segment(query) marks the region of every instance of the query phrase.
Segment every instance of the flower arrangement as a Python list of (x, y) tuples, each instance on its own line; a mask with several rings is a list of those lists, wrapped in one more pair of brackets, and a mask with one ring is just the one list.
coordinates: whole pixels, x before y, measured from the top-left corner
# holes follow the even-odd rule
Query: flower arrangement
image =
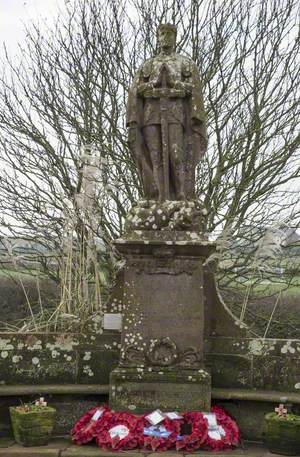
[(44, 397), (40, 397), (40, 398), (30, 403), (25, 403), (21, 402), (21, 405), (14, 407), (15, 410), (24, 413), (28, 413), (34, 411), (40, 411), (44, 410), (45, 407), (47, 407), (47, 403), (44, 399)]
[(271, 452), (284, 455), (300, 455), (300, 416), (290, 413), (285, 405), (287, 398), (281, 398), (282, 403), (280, 403), (278, 407), (275, 408), (275, 412), (271, 412), (265, 415), (266, 429), (266, 445)]
[(47, 444), (52, 433), (55, 421), (56, 411), (53, 407), (48, 406), (46, 401), (42, 397), (31, 403), (23, 403), (19, 406), (9, 408), (13, 431), (16, 442), (24, 446), (39, 446)]
[(215, 414), (218, 427), (222, 439), (216, 439), (212, 438), (212, 434), (209, 433), (205, 442), (206, 447), (217, 451), (232, 447), (238, 445), (240, 441), (240, 431), (238, 426), (234, 420), (221, 408), (217, 406), (213, 406), (211, 411)]
[(107, 428), (111, 420), (113, 414), (105, 404), (103, 406), (90, 409), (87, 413), (83, 415), (73, 428), (71, 432), (71, 436), (74, 443), (80, 445), (85, 444), (91, 441), (101, 432), (102, 428)]
[(165, 451), (172, 448), (176, 445), (176, 440), (180, 433), (180, 425), (183, 421), (181, 419), (177, 420), (172, 420), (165, 416), (162, 421), (158, 424), (149, 426), (149, 421), (147, 420), (147, 416), (144, 416), (143, 443), (143, 448), (152, 450), (153, 452), (158, 451)]
[(95, 440), (101, 449), (117, 450), (144, 449), (152, 451), (163, 451), (174, 449), (190, 452), (199, 449), (207, 449), (220, 450), (227, 449), (237, 446), (240, 440), (239, 428), (233, 419), (220, 407), (213, 407), (211, 413), (191, 412), (180, 414), (176, 412), (164, 413), (159, 410), (152, 413), (139, 416), (128, 412), (113, 412), (106, 406), (100, 406), (90, 410), (76, 423), (71, 432), (72, 439), (78, 446)]
[(188, 412), (183, 414), (183, 419), (185, 424), (190, 425), (190, 433), (185, 434), (180, 436), (176, 443), (176, 450), (184, 450), (189, 452), (201, 448), (207, 440), (208, 432), (208, 425), (207, 421), (204, 416), (201, 412)]
[(141, 438), (143, 430), (143, 422), (141, 418), (130, 413), (122, 412), (111, 414), (113, 415), (110, 422), (105, 426), (99, 424), (98, 430), (99, 430), (95, 438), (98, 445), (101, 448), (117, 450), (131, 450), (139, 447), (141, 443)]

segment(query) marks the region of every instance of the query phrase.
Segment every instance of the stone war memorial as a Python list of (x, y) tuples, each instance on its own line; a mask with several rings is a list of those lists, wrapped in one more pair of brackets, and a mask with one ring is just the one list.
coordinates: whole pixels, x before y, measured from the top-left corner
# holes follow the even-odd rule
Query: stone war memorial
[[(9, 408), (30, 401), (42, 395), (35, 406), (51, 405), (44, 424), (32, 423), (16, 431), (22, 421), (17, 406), (11, 413), (16, 441), (25, 442), (21, 452), (16, 444), (0, 445), (0, 457), (17, 456), (39, 457), (45, 455), (60, 457), (107, 457), (107, 451), (127, 451), (128, 456), (145, 455), (160, 451), (168, 451), (181, 456), (197, 451), (197, 455), (266, 457), (272, 455), (261, 446), (264, 440), (273, 454), (300, 455), (300, 339), (260, 337), (230, 310), (219, 293), (212, 267), (216, 246), (204, 229), (207, 210), (197, 196), (195, 185), (196, 170), (208, 146), (205, 110), (201, 79), (197, 65), (189, 58), (176, 52), (176, 26), (167, 23), (159, 26), (157, 32), (157, 53), (139, 67), (129, 88), (126, 118), (129, 147), (144, 194), (132, 206), (127, 215), (121, 237), (114, 240), (114, 247), (124, 262), (108, 300), (102, 305), (100, 318), (91, 321), (86, 330), (70, 333), (61, 331), (0, 333), (0, 438), (11, 440), (12, 426), (9, 420)], [(44, 430), (50, 437), (52, 430), (55, 437), (69, 436), (67, 440), (42, 448), (39, 433)], [(287, 423), (287, 436), (279, 427)], [(245, 447), (244, 440), (257, 443)], [(32, 437), (36, 447), (28, 447)]]
[(144, 190), (144, 199), (137, 202), (128, 214), (123, 237), (115, 241), (115, 245), (126, 260), (124, 276), (124, 307), (120, 363), (110, 376), (110, 403), (114, 409), (141, 412), (160, 407), (166, 410), (209, 410), (211, 401), (211, 376), (204, 363), (204, 329), (203, 264), (214, 249), (214, 245), (207, 240), (201, 229), (205, 210), (195, 198), (195, 168), (206, 148), (207, 142), (204, 107), (199, 71), (193, 61), (175, 52), (176, 28), (170, 25), (161, 25), (158, 30), (159, 54), (146, 61), (137, 72), (129, 92), (127, 111), (128, 140)]

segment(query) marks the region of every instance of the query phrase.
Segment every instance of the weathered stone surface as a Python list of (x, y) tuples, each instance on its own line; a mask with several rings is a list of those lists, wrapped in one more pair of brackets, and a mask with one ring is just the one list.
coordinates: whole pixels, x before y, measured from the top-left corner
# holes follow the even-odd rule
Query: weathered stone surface
[[(191, 216), (197, 208), (189, 206), (189, 202), (167, 202), (163, 203), (147, 202), (134, 208), (127, 224), (128, 236), (115, 242), (116, 247), (125, 257), (123, 300), (124, 306), (120, 364), (118, 368), (111, 373), (110, 384), (110, 406), (117, 410), (131, 410), (140, 413), (157, 408), (168, 410), (210, 410), (210, 376), (203, 369), (204, 347), (204, 324), (205, 318), (203, 288), (204, 284), (203, 263), (214, 250), (214, 244), (207, 241), (198, 233), (197, 239), (189, 240), (186, 234), (187, 227), (183, 224), (188, 210)], [(251, 359), (245, 357), (238, 360), (251, 365), (238, 367), (237, 386), (252, 382)], [(175, 240), (167, 233), (175, 229), (183, 231), (185, 240)], [(247, 373), (248, 378), (239, 375), (242, 367)], [(201, 211), (199, 206), (196, 220), (201, 221)], [(172, 217), (178, 222), (178, 226), (174, 227), (174, 221), (170, 222)], [(188, 222), (192, 228), (194, 221), (192, 216)], [(167, 234), (167, 241), (160, 237), (162, 233)], [(220, 372), (219, 366), (214, 365), (215, 372)], [(174, 208), (174, 212), (169, 214), (170, 208)], [(148, 229), (148, 237), (144, 236)], [(203, 377), (198, 373), (206, 373)]]
[[(54, 335), (34, 334), (17, 334), (0, 333), (0, 384), (8, 386), (17, 384), (31, 386), (38, 383), (68, 384), (72, 383), (97, 384), (108, 384), (108, 377), (110, 369), (118, 364), (119, 354), (120, 332), (112, 331), (105, 331), (100, 334), (72, 335), (65, 336), (58, 334)], [(226, 355), (227, 364), (223, 366), (224, 373), (222, 387), (232, 387), (231, 368), (236, 366), (236, 356), (241, 355), (254, 360), (254, 369), (248, 378), (249, 384), (243, 384), (239, 387), (249, 388), (253, 387), (251, 382), (253, 376), (255, 388), (299, 392), (295, 387), (299, 381), (300, 340), (283, 340), (251, 338), (213, 336), (206, 337), (204, 350), (206, 354), (211, 353), (210, 357), (217, 356), (216, 363), (219, 363), (220, 356)], [(82, 368), (88, 364), (95, 375), (90, 377)], [(221, 387), (213, 378), (212, 382), (215, 387)], [(89, 357), (89, 353), (92, 354), (91, 360), (82, 360)], [(208, 321), (204, 324), (206, 331)], [(222, 314), (220, 320), (225, 321)], [(220, 314), (217, 308), (215, 313)]]
[(224, 387), (228, 386), (233, 387), (252, 387), (252, 376), (253, 372), (252, 367), (252, 357), (249, 357), (237, 355), (228, 355), (224, 354), (206, 354), (205, 361), (206, 365), (210, 368), (214, 387)]
[(120, 268), (116, 275), (114, 287), (112, 289), (109, 297), (106, 303), (103, 303), (103, 312), (115, 313), (119, 313), (123, 311), (123, 302), (124, 280), (124, 269)]
[(90, 350), (84, 350), (79, 353), (78, 372), (77, 379), (79, 383), (98, 383), (100, 378), (104, 384), (109, 384), (109, 377), (110, 373), (117, 365), (119, 358), (119, 351), (113, 350), (113, 348), (117, 349), (117, 342), (114, 342), (115, 346), (108, 345), (107, 350), (96, 350), (98, 351)]
[(241, 355), (267, 357), (278, 356), (289, 359), (297, 356), (297, 353), (300, 353), (300, 340), (292, 340), (276, 339), (272, 338), (268, 339), (258, 338), (245, 338), (228, 336), (226, 337), (219, 336), (219, 337), (210, 336), (205, 342), (210, 344), (207, 352), (216, 353), (237, 354)]
[[(130, 451), (108, 451), (100, 449), (95, 444), (79, 446), (73, 445), (69, 438), (61, 439), (53, 438), (47, 446), (35, 448), (24, 448), (14, 444), (12, 449), (6, 448), (2, 449), (0, 456), (20, 457), (24, 456), (29, 457), (55, 456), (64, 457), (118, 457), (121, 455), (128, 457), (161, 456), (162, 453), (152, 453), (149, 451), (138, 450), (138, 449)], [(227, 450), (222, 452), (199, 450), (190, 454), (185, 454), (185, 456), (188, 457), (226, 457), (230, 456), (237, 457), (242, 457), (246, 456), (251, 457), (276, 457), (277, 454), (271, 454), (262, 446), (247, 442), (243, 442), (243, 449), (240, 448), (231, 450)], [(182, 453), (171, 450), (163, 453), (164, 457), (183, 457), (184, 453)]]
[(257, 401), (259, 402), (236, 400), (234, 401), (218, 401), (217, 404), (224, 408), (236, 421), (240, 428), (243, 439), (246, 439), (256, 441), (263, 441), (265, 432), (265, 423), (264, 418), (266, 413), (267, 413), (275, 409), (276, 403)]
[(98, 457), (102, 454), (100, 454), (100, 450), (96, 446), (86, 445), (84, 446), (72, 446), (70, 447), (66, 450), (62, 452), (61, 457)]
[(210, 267), (204, 270), (204, 286), (205, 308), (205, 337), (232, 337), (241, 338), (249, 336), (249, 337), (253, 336), (245, 324), (238, 319), (231, 311), (227, 305), (222, 299), (221, 294), (219, 293), (213, 271), (210, 271)]
[(87, 446), (72, 446), (68, 449), (62, 452), (61, 457), (118, 457), (122, 455), (130, 457), (140, 457), (144, 455), (137, 450), (127, 451), (120, 451), (118, 452), (101, 450), (95, 445), (89, 445)]
[(50, 399), (51, 404), (57, 409), (57, 418), (54, 429), (54, 435), (60, 436), (68, 434), (73, 426), (80, 417), (88, 410), (94, 407), (98, 404), (107, 403), (107, 395), (79, 395), (75, 396), (71, 395), (65, 395), (61, 396), (56, 396)]
[[(43, 383), (47, 377), (50, 382), (59, 379), (63, 379), (64, 365), (60, 359), (59, 363), (52, 357), (52, 353), (47, 347), (47, 336), (39, 334), (16, 335), (10, 334), (0, 334), (0, 382), (3, 384), (14, 384), (19, 383), (26, 384), (35, 384), (37, 381)], [(74, 382), (74, 371), (69, 367), (65, 367), (70, 369), (64, 373), (71, 382)], [(58, 351), (56, 355), (60, 355)]]
[(44, 448), (56, 449), (63, 450), (69, 447), (72, 443), (70, 438), (68, 437), (52, 437), (49, 443)]
[(56, 457), (60, 457), (60, 450), (58, 449), (40, 447), (34, 448), (25, 448), (18, 446), (15, 445), (7, 449), (0, 449), (0, 457)]
[[(204, 451), (199, 450), (190, 454), (185, 454), (186, 457), (225, 457), (229, 456), (238, 457), (244, 457), (246, 454), (244, 450), (242, 449), (233, 449), (235, 450), (217, 451)], [(262, 457), (262, 453), (263, 451), (261, 449), (261, 454), (254, 457)]]
[(258, 357), (254, 356), (253, 366), (254, 388), (261, 388), (284, 391), (285, 390), (290, 391), (299, 392), (298, 384), (300, 381), (300, 359), (293, 357)]
[(53, 352), (38, 349), (31, 351), (17, 350), (9, 352), (7, 357), (3, 358), (3, 351), (0, 360), (0, 366), (1, 380), (8, 384), (24, 383), (33, 384), (38, 382), (42, 384), (44, 383), (59, 382), (63, 380), (67, 383), (76, 382), (77, 366), (76, 355), (72, 354), (65, 357), (63, 353), (56, 352), (54, 357)]
[(0, 438), (0, 448), (7, 448), (13, 445), (14, 444), (14, 440), (10, 438), (5, 437), (1, 437), (3, 438)]
[[(59, 383), (66, 384), (82, 382), (80, 383), (103, 384), (108, 383), (109, 372), (119, 359), (120, 331), (101, 331), (101, 333), (81, 334), (40, 334), (36, 333), (26, 334), (18, 334), (0, 333), (0, 384), (7, 385), (21, 384), (25, 385)], [(84, 359), (93, 351), (93, 358), (94, 370), (83, 367), (90, 365)], [(92, 370), (96, 375), (90, 376)]]
[(161, 409), (165, 411), (176, 410), (180, 411), (191, 410), (197, 410), (208, 411), (210, 408), (211, 396), (211, 379), (209, 374), (204, 369), (194, 370), (167, 371), (162, 368), (152, 371), (152, 368), (143, 370), (142, 368), (132, 369), (118, 368), (111, 373), (110, 384), (110, 404), (113, 409), (120, 410), (130, 410), (136, 413), (142, 413), (156, 409)]
[(270, 404), (275, 403), (280, 403), (282, 397), (286, 397), (288, 403), (292, 403), (296, 407), (297, 405), (300, 406), (300, 393), (296, 393), (285, 391), (275, 391), (265, 390), (237, 388), (218, 388), (212, 387), (212, 398), (216, 401), (237, 400), (237, 401), (270, 402)]
[(148, 200), (139, 200), (131, 209), (126, 219), (125, 226), (125, 233), (126, 239), (137, 240), (156, 240), (166, 241), (171, 240), (202, 241), (204, 238), (203, 232), (204, 218), (206, 211), (201, 203), (197, 201), (173, 201), (159, 202)]
[[(300, 340), (295, 340), (271, 339), (227, 337), (210, 337), (205, 339), (205, 344), (204, 349), (206, 356), (207, 363), (211, 363), (213, 378), (213, 387), (239, 387), (281, 391), (298, 392), (300, 387), (299, 381), (300, 377)], [(237, 380), (239, 385), (236, 384)]]
[[(204, 315), (203, 302), (203, 277), (202, 264), (203, 260), (215, 246), (209, 242), (197, 243), (187, 243), (171, 246), (167, 243), (160, 243), (152, 242), (147, 245), (136, 242), (128, 242), (124, 244), (119, 241), (117, 245), (119, 250), (125, 254), (126, 264), (124, 275), (124, 307), (121, 354), (121, 364), (125, 366), (137, 366), (146, 365), (151, 366), (155, 363), (152, 356), (160, 358), (159, 366), (175, 366), (193, 369), (197, 367), (202, 368), (203, 350)], [(161, 361), (164, 356), (166, 361)]]
[[(180, 453), (173, 451), (174, 452), (170, 451), (164, 451), (163, 453), (164, 457), (173, 457), (178, 456), (178, 453), (180, 456)], [(152, 456), (151, 457), (157, 456), (158, 453), (152, 452), (153, 453), (149, 453), (148, 456), (148, 457)]]

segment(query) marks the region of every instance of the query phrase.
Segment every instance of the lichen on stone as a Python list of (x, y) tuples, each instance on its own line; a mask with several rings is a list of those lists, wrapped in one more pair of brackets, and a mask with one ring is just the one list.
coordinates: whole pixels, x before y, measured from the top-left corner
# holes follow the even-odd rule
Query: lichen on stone
[[(203, 238), (204, 218), (204, 208), (200, 201), (169, 201), (159, 202), (155, 201), (139, 200), (131, 209), (125, 223), (126, 239), (130, 233), (135, 238), (144, 237), (144, 231), (165, 232), (174, 231), (185, 232), (186, 235), (190, 234), (190, 240), (198, 240)], [(118, 242), (124, 241), (119, 238)]]

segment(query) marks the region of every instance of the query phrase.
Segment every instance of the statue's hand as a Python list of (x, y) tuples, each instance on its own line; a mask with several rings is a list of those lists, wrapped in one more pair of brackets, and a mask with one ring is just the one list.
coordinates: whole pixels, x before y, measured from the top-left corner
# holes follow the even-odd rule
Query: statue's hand
[(192, 93), (192, 89), (193, 87), (191, 83), (184, 82), (180, 81), (175, 81), (174, 86), (174, 88), (180, 90), (184, 90), (187, 95), (190, 95)]
[(146, 91), (150, 89), (153, 89), (153, 84), (149, 82), (145, 83), (143, 83), (139, 84), (137, 89), (138, 95), (143, 96)]
[(193, 85), (190, 83), (185, 82), (184, 84), (186, 92), (189, 95), (191, 95), (193, 90)]

